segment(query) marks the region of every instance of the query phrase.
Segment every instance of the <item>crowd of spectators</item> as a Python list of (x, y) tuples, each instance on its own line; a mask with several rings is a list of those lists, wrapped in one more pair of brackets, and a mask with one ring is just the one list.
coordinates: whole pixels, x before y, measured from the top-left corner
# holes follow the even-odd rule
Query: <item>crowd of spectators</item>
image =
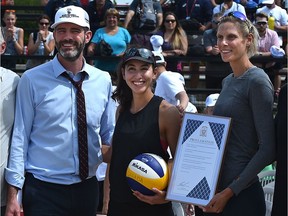
[[(277, 46), (284, 48), (287, 42), (287, 38), (286, 34), (288, 26), (287, 1), (275, 0), (254, 0), (252, 5), (250, 0), (201, 0), (161, 1), (153, 0), (153, 7), (155, 11), (156, 22), (155, 26), (151, 25), (147, 29), (143, 23), (135, 27), (135, 20), (139, 19), (139, 12), (143, 14), (144, 6), (139, 4), (139, 0), (131, 0), (129, 6), (120, 8), (116, 1), (106, 0), (65, 0), (61, 0), (57, 1), (53, 0), (44, 0), (40, 2), (44, 7), (44, 13), (49, 19), (48, 28), (54, 21), (54, 15), (58, 9), (67, 5), (73, 5), (82, 6), (89, 13), (91, 30), (94, 36), (85, 50), (85, 55), (92, 56), (96, 54), (90, 49), (97, 47), (102, 39), (112, 47), (112, 56), (119, 56), (123, 51), (133, 40), (133, 34), (140, 31), (146, 35), (161, 35), (163, 38), (162, 52), (164, 56), (183, 56), (188, 55), (196, 51), (197, 56), (199, 49), (188, 50), (193, 42), (187, 36), (194, 34), (201, 35), (202, 41), (199, 45), (204, 54), (216, 56), (220, 54), (215, 46), (217, 40), (216, 35), (217, 25), (214, 15), (218, 14), (218, 20), (223, 15), (235, 11), (239, 11), (251, 18), (257, 27), (255, 16), (256, 13), (266, 13), (268, 20), (271, 15), (275, 20), (274, 31), (279, 33)], [(14, 25), (14, 37), (6, 37), (7, 43), (7, 50), (5, 54), (16, 54), (21, 55), (25, 49), (25, 42), (24, 31), (29, 34), (28, 43), (28, 55), (50, 55), (55, 52), (53, 42), (48, 42), (47, 32), (43, 39), (34, 42), (33, 34), (15, 26), (17, 18), (17, 12), (12, 10), (8, 10), (3, 13), (4, 38), (9, 25)], [(207, 62), (206, 72), (214, 72), (210, 77), (213, 81), (208, 83), (206, 87), (219, 87), (222, 79), (225, 74), (214, 76), (216, 69), (229, 71), (229, 67), (214, 67), (213, 62)], [(109, 31), (111, 21), (108, 21), (106, 11), (112, 8), (116, 8), (115, 12), (117, 15), (116, 28)], [(169, 59), (167, 62), (167, 68), (173, 71), (181, 72), (183, 68), (180, 61), (169, 62)], [(97, 64), (97, 61), (90, 62), (96, 66), (111, 73), (115, 71), (114, 63), (107, 68), (107, 64)], [(14, 5), (14, 1), (6, 1), (1, 1), (1, 5)], [(41, 45), (43, 50), (43, 41), (46, 41), (45, 52), (39, 52)], [(279, 76), (274, 82), (276, 90), (279, 86)], [(7, 18), (8, 14), (15, 20), (10, 23)], [(10, 68), (15, 68), (15, 60), (10, 64)], [(120, 31), (122, 35), (119, 41), (113, 40), (120, 35)], [(31, 61), (28, 61), (27, 68), (31, 68)], [(38, 19), (38, 27), (42, 25)], [(219, 81), (213, 82), (218, 77)], [(38, 29), (40, 33), (42, 29)], [(281, 37), (284, 33), (285, 37)]]

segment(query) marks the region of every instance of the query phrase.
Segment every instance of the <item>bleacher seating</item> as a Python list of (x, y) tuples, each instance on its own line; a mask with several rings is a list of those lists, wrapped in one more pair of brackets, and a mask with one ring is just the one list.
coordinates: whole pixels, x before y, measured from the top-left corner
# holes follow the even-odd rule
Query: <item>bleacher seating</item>
[[(202, 68), (205, 67), (205, 62), (210, 61), (221, 61), (221, 57), (217, 56), (208, 56), (201, 53), (196, 53), (192, 51), (186, 56), (182, 56), (176, 57), (166, 58), (167, 61), (179, 61), (183, 62), (184, 69), (182, 72), (187, 82), (189, 82), (196, 77), (200, 76), (200, 81), (197, 87), (193, 86), (191, 87), (188, 83), (186, 90), (189, 95), (197, 95), (196, 100), (197, 99), (203, 102), (208, 94), (213, 93), (220, 92), (221, 89), (207, 89), (203, 83), (205, 83), (205, 70)], [(37, 28), (35, 20), (45, 11), (43, 6), (18, 6), (2, 6), (1, 11), (5, 11), (7, 9), (11, 9), (15, 10), (18, 18), (17, 22), (17, 26), (24, 28), (25, 38), (24, 44), (27, 45), (27, 40), (30, 33), (36, 28)], [(1, 56), (3, 62), (6, 59), (17, 58), (20, 63), (19, 68), (11, 69), (20, 74), (25, 70), (25, 62), (30, 58), (52, 58), (48, 56), (26, 56)], [(203, 45), (202, 36), (202, 32), (187, 32), (188, 37), (189, 41), (189, 47), (193, 49), (194, 45), (197, 49), (197, 44), (201, 46)], [(262, 57), (253, 57), (250, 61), (264, 64), (265, 63), (272, 60), (275, 62), (281, 62), (287, 68), (287, 58), (286, 56), (282, 58)], [(117, 5), (116, 7), (120, 14), (120, 26), (124, 20), (129, 7), (128, 5)], [(287, 32), (279, 34), (284, 38), (286, 43), (283, 46), (287, 43)], [(281, 75), (287, 75), (287, 71), (281, 72), (280, 70)], [(199, 67), (193, 67), (194, 62)], [(253, 15), (253, 11), (249, 11), (251, 16)], [(193, 74), (196, 75), (193, 79)], [(97, 57), (98, 59), (104, 57)], [(134, 34), (131, 31), (130, 34)], [(35, 28), (32, 26), (35, 25)], [(203, 103), (200, 105), (203, 106)]]

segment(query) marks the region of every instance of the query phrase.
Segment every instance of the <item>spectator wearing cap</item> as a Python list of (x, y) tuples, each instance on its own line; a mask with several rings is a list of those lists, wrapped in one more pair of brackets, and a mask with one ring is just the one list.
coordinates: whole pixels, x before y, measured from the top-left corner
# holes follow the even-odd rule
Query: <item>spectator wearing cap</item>
[(213, 115), (214, 108), (218, 98), (220, 94), (216, 93), (212, 94), (211, 94), (206, 98), (205, 102), (205, 106), (204, 113), (209, 115)]
[(167, 71), (166, 68), (166, 62), (163, 55), (159, 52), (152, 52), (154, 53), (156, 64), (156, 80), (155, 95), (162, 97), (167, 101), (172, 104), (175, 105), (181, 114), (182, 116), (184, 113), (184, 111), (196, 113), (197, 112), (197, 108), (190, 102), (189, 103), (189, 98), (186, 92), (184, 87), (185, 83), (184, 78), (181, 74), (177, 72)]
[(140, 216), (157, 215), (174, 216), (171, 201), (165, 200), (166, 192), (153, 188), (154, 194), (150, 196), (142, 194), (138, 191), (132, 191), (129, 187), (127, 183), (126, 171), (130, 161), (141, 153), (146, 152), (152, 153), (158, 155), (168, 162), (169, 156), (167, 151), (169, 146), (173, 157), (175, 153), (178, 137), (180, 130), (180, 114), (176, 107), (160, 97), (153, 94), (152, 89), (152, 85), (156, 78), (155, 63), (155, 59), (153, 53), (149, 50), (145, 48), (131, 47), (125, 52), (117, 72), (118, 78), (116, 89), (113, 93), (112, 98), (116, 100), (119, 104), (117, 111), (115, 131), (113, 137), (111, 161), (109, 167), (109, 175), (106, 175), (106, 182), (110, 179), (110, 199), (108, 213), (109, 216), (130, 215)]
[(114, 128), (115, 104), (111, 98), (112, 92), (112, 86), (109, 74), (87, 64), (83, 55), (84, 46), (90, 41), (92, 34), (89, 23), (89, 16), (82, 8), (74, 6), (68, 6), (58, 10), (55, 16), (55, 22), (52, 26), (56, 47), (58, 52), (53, 60), (28, 70), (22, 75), (17, 90), (15, 120), (9, 158), (8, 166), (5, 171), (5, 179), (9, 183), (6, 215), (19, 215), (20, 207), (17, 201), (18, 191), (22, 189), (23, 195), (23, 206), (24, 214), (29, 216), (60, 215), (78, 216), (82, 215), (89, 216), (95, 216), (99, 199), (98, 184), (95, 174), (97, 167), (102, 161), (107, 159), (101, 150), (105, 153), (111, 140)]
[(262, 13), (266, 14), (269, 17), (274, 17), (275, 21), (274, 30), (278, 32), (287, 32), (288, 28), (288, 16), (286, 10), (276, 5), (274, 0), (262, 0), (261, 4), (265, 5), (264, 6), (260, 8), (257, 9), (256, 14), (261, 12)]
[[(271, 48), (274, 50), (273, 46), (276, 47), (280, 48), (280, 45), (278, 36), (277, 32), (268, 28), (268, 16), (265, 14), (261, 12), (262, 13), (257, 13), (255, 16), (255, 26), (257, 29), (260, 37), (259, 37), (257, 50), (256, 56), (272, 56), (271, 49)], [(280, 88), (281, 84), (281, 76), (279, 75), (275, 75), (282, 67), (282, 65), (278, 63), (272, 62), (265, 62), (267, 63), (263, 64), (256, 65), (263, 68), (267, 74), (268, 74), (271, 81), (274, 85), (274, 89), (276, 90)]]

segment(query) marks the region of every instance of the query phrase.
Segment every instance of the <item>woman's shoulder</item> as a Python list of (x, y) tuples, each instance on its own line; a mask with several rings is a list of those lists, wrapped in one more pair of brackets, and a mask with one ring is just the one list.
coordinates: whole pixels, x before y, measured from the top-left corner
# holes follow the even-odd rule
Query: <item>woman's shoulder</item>
[(177, 108), (176, 107), (165, 100), (162, 100), (160, 104), (159, 111), (161, 113), (166, 117), (169, 118), (173, 116), (175, 116), (179, 115), (179, 112)]

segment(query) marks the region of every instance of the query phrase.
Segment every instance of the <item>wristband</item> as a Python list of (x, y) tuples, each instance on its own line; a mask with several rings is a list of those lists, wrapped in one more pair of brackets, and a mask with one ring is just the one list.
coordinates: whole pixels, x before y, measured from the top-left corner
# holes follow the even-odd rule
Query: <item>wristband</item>
[(47, 42), (45, 41), (47, 40), (42, 40), (43, 43)]

